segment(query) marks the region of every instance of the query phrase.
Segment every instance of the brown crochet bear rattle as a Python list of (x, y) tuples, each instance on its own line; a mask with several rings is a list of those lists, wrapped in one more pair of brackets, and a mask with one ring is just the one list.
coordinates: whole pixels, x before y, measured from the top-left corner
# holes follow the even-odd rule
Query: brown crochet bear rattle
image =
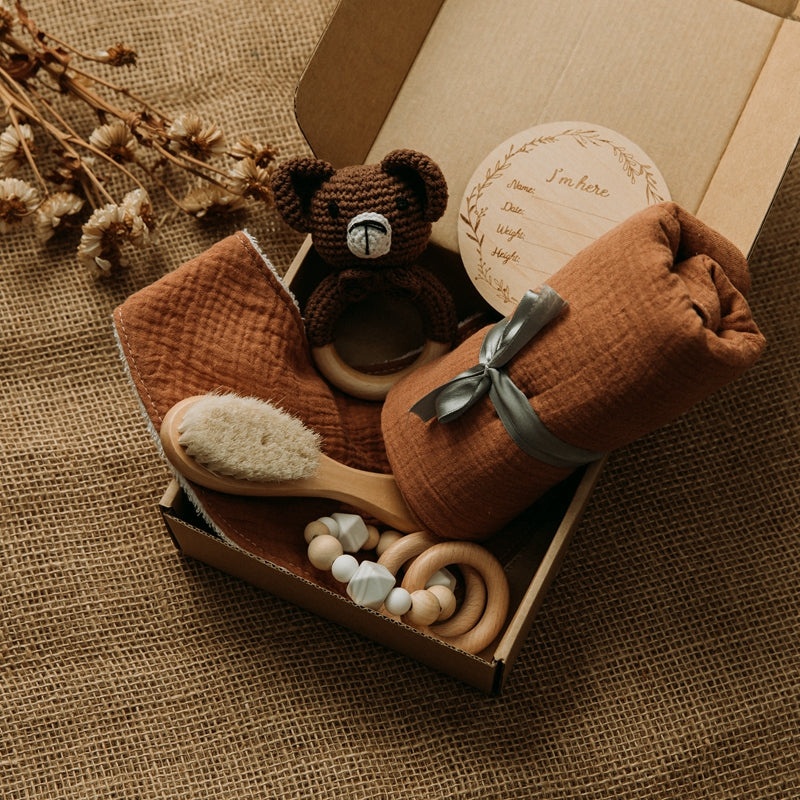
[[(326, 161), (307, 157), (289, 159), (276, 169), (272, 183), (277, 208), (289, 226), (310, 234), (315, 250), (332, 270), (311, 293), (304, 310), (306, 329), (314, 360), (321, 373), (334, 385), (353, 396), (380, 401), (399, 378), (450, 349), (456, 336), (457, 321), (454, 303), (446, 288), (431, 272), (415, 263), (427, 246), (433, 222), (442, 216), (447, 202), (447, 185), (441, 170), (428, 156), (403, 148), (390, 153), (378, 164), (350, 166), (337, 170)], [(419, 312), (426, 341), (415, 362), (398, 371), (380, 375), (360, 372), (342, 359), (334, 344), (336, 324), (347, 307), (378, 292), (410, 299)]]

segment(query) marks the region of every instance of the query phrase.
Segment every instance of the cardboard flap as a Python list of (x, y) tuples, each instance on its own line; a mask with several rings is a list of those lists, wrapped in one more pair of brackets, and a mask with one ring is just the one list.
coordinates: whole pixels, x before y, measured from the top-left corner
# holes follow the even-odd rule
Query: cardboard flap
[(404, 80), (441, 5), (441, 0), (405, 0), (401, 3), (387, 2), (378, 4), (371, 0), (350, 0), (339, 4), (298, 84), (295, 99), (296, 116), (303, 134), (315, 154), (337, 166), (362, 163)]
[(568, 121), (602, 125), (618, 132), (644, 149), (664, 176), (673, 199), (692, 213), (696, 212), (782, 24), (795, 25), (747, 4), (728, 0), (676, 0), (668, 4), (639, 0), (599, 0), (588, 8), (575, 0), (544, 0), (524, 14), (515, 0), (488, 4), (475, 0), (444, 3), (380, 130), (367, 161), (401, 145), (423, 151), (436, 159), (446, 174), (454, 201), (434, 229), (434, 242), (456, 252), (458, 202), (474, 169), (494, 147), (515, 133), (544, 122)]
[(792, 87), (800, 70), (800, 27), (797, 22), (784, 21), (763, 68), (740, 117), (698, 211), (698, 215), (709, 225), (725, 233), (746, 253), (752, 247), (775, 194), (778, 182), (793, 154), (800, 134), (800, 95), (786, 87)]

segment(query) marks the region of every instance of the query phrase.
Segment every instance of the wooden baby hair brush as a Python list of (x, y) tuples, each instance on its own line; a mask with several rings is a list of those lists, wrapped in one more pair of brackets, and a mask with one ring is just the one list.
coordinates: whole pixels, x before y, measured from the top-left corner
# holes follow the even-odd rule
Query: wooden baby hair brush
[(323, 497), (352, 505), (397, 530), (407, 532), (419, 530), (420, 526), (409, 510), (392, 475), (369, 472), (352, 468), (325, 455), (321, 450), (320, 436), (295, 417), (264, 400), (232, 394), (209, 394), (189, 397), (177, 403), (165, 415), (160, 430), (161, 444), (170, 463), (185, 478), (207, 489), (243, 496)]

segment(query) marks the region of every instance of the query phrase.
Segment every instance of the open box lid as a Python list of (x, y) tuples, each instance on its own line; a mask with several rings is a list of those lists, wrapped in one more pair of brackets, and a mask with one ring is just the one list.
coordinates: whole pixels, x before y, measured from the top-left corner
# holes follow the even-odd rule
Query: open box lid
[(396, 146), (423, 150), (439, 163), (447, 177), (452, 200), (444, 217), (435, 225), (432, 241), (454, 252), (458, 249), (456, 220), (460, 198), (474, 169), (496, 145), (518, 132), (547, 121), (578, 120), (614, 129), (649, 153), (665, 178), (673, 199), (749, 252), (796, 145), (800, 131), (800, 96), (789, 90), (800, 71), (800, 22), (786, 18), (796, 5), (795, 0), (705, 0), (599, 0), (588, 7), (577, 0), (543, 0), (532, 6), (519, 0), (485, 3), (480, 0), (406, 0), (402, 3), (342, 0), (302, 77), (296, 95), (297, 120), (314, 153), (338, 166), (377, 160)]

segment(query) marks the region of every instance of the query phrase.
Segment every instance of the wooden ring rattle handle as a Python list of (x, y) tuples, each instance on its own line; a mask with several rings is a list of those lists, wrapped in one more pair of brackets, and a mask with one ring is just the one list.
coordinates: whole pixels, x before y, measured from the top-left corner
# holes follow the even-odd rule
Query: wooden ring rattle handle
[(474, 627), (484, 613), (487, 595), (487, 589), (480, 574), (475, 568), (465, 564), (458, 564), (464, 580), (464, 598), (458, 610), (446, 621), (434, 623), (430, 628), (430, 632), (438, 637), (449, 639), (465, 633)]
[(409, 568), (402, 583), (403, 588), (410, 592), (423, 588), (433, 574), (449, 564), (467, 565), (475, 568), (483, 579), (487, 593), (486, 607), (480, 620), (470, 631), (445, 640), (468, 653), (476, 654), (489, 645), (500, 631), (507, 617), (510, 599), (508, 583), (500, 562), (484, 548), (472, 542), (448, 541), (434, 545), (418, 556)]
[(402, 537), (384, 551), (379, 558), (377, 563), (385, 567), (395, 576), (403, 565), (437, 543), (442, 541), (425, 531), (418, 531)]
[[(430, 632), (440, 637), (452, 637), (460, 635), (473, 628), (484, 613), (487, 592), (480, 573), (474, 568), (467, 565), (459, 565), (464, 579), (464, 598), (457, 612), (447, 620), (431, 626)], [(377, 562), (384, 566), (395, 576), (402, 566), (436, 544), (442, 541), (425, 531), (418, 531), (404, 536), (384, 551)]]
[(311, 351), (313, 359), (319, 371), (331, 384), (352, 396), (366, 400), (383, 400), (393, 385), (421, 366), (449, 352), (450, 344), (427, 340), (418, 356), (413, 363), (395, 372), (380, 375), (361, 372), (345, 362), (336, 349), (333, 342), (319, 347), (312, 347)]

